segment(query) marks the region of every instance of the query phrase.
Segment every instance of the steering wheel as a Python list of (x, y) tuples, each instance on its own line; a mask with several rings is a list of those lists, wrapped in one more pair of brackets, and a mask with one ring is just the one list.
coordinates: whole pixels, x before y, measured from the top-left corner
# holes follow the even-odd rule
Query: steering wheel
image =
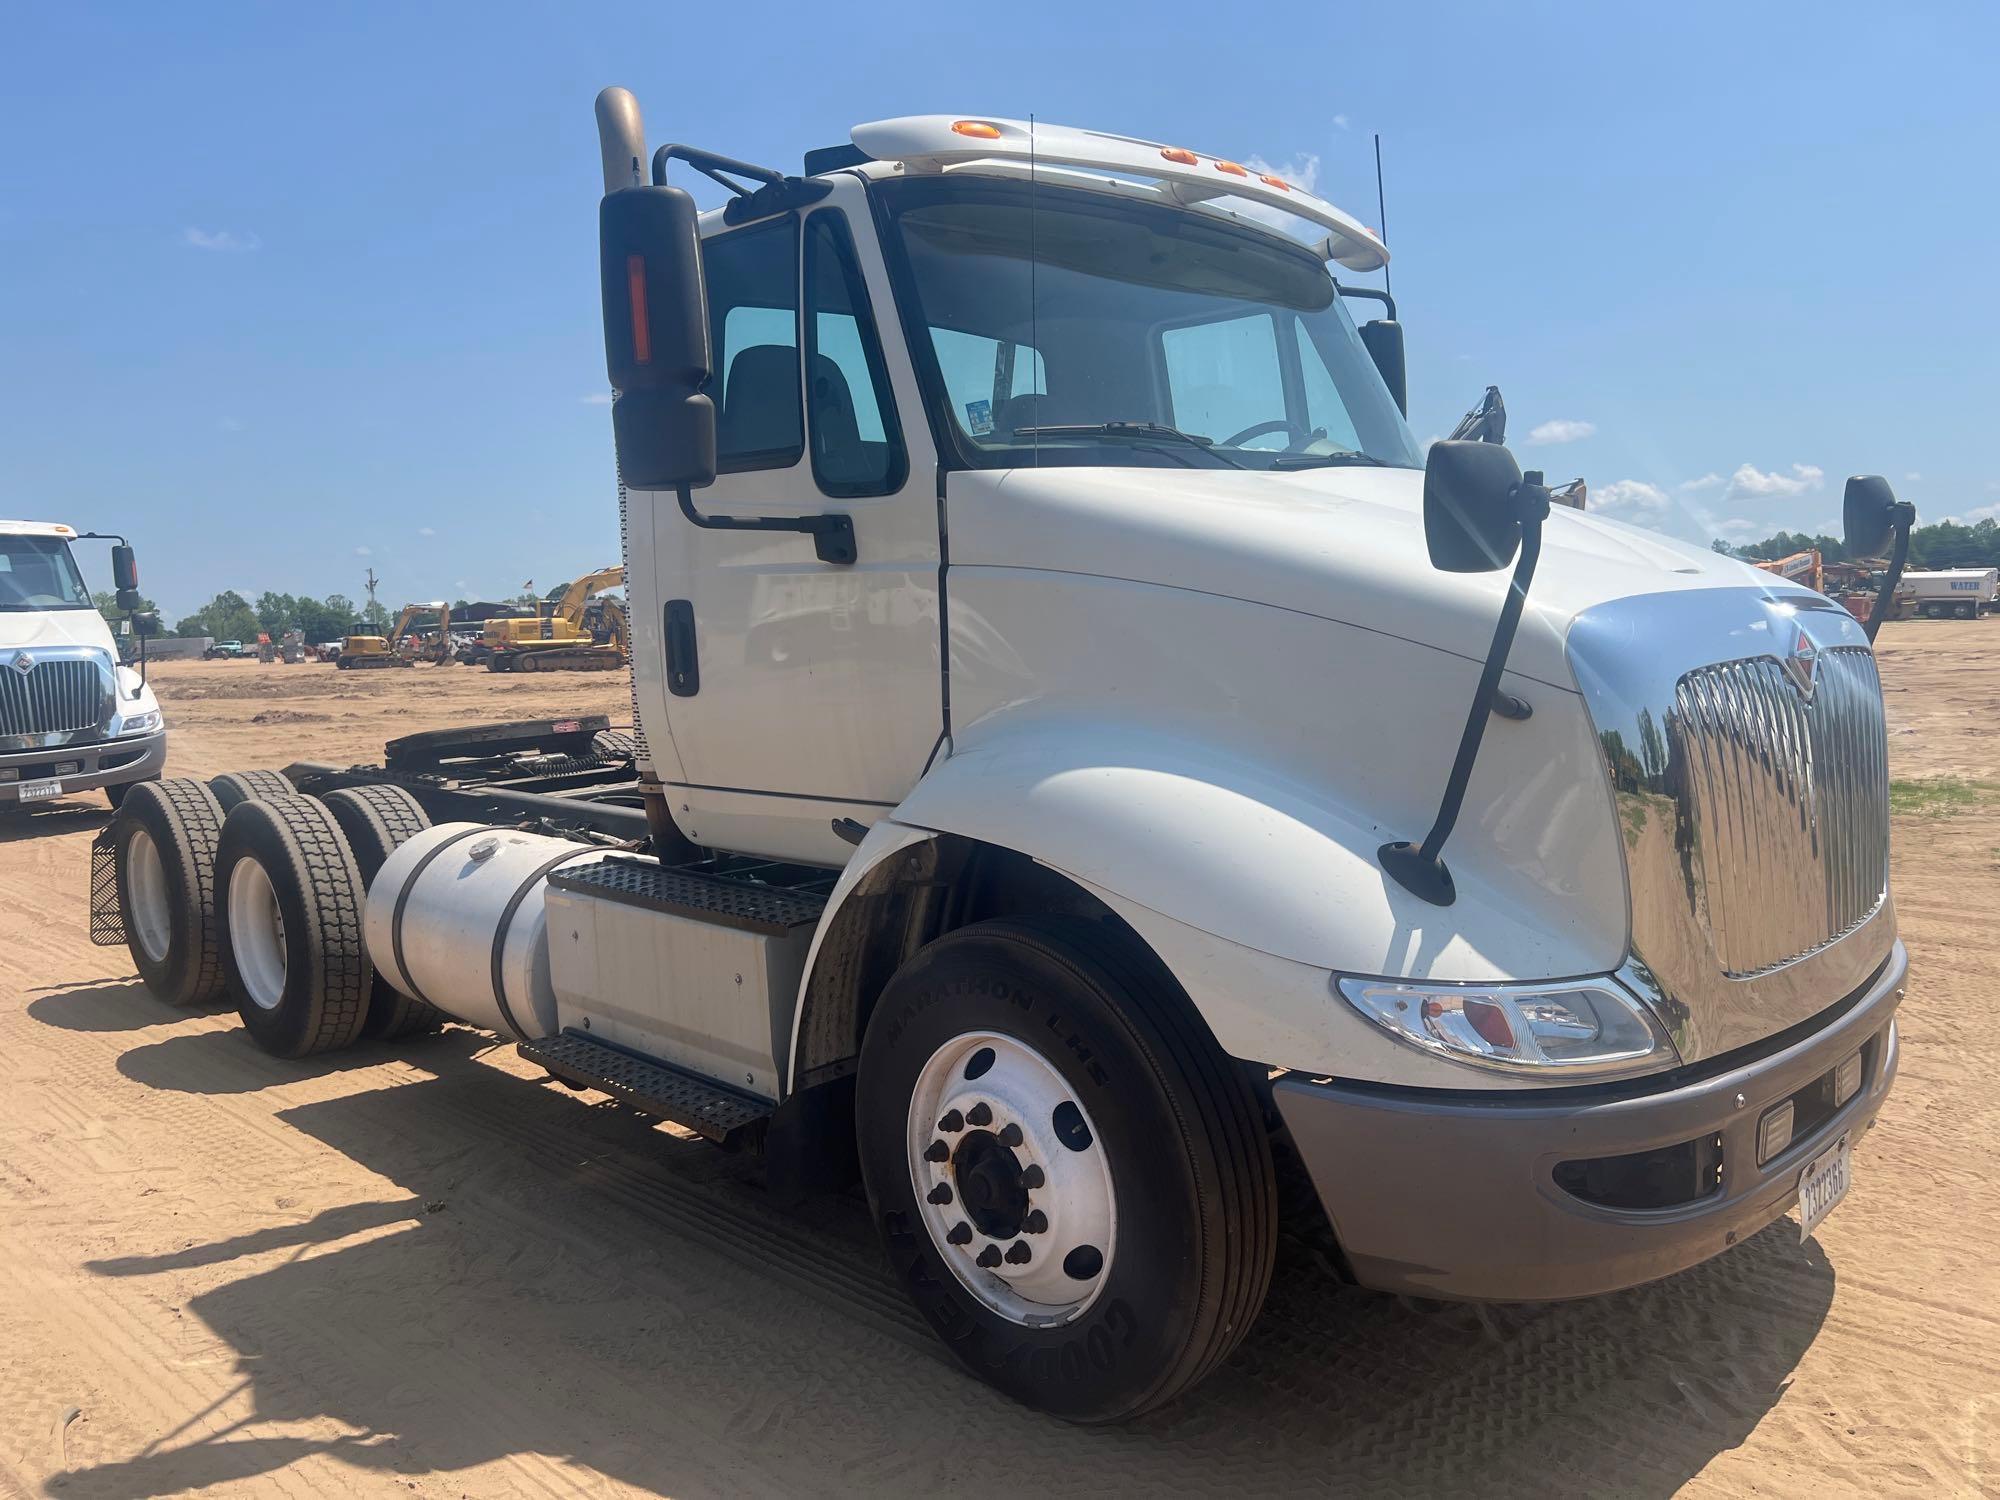
[(1284, 452), (1292, 452), (1315, 440), (1319, 434), (1310, 429), (1303, 428), (1287, 419), (1272, 419), (1255, 424), (1223, 440), (1219, 446), (1236, 447), (1253, 438), (1275, 432), (1285, 432), (1291, 440)]

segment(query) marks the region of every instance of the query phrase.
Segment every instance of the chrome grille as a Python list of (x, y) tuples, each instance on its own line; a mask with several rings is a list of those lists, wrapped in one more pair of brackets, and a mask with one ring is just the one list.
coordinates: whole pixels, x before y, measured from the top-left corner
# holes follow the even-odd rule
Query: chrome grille
[(1806, 956), (1860, 926), (1881, 906), (1887, 889), (1888, 787), (1884, 717), (1876, 662), (1865, 647), (1838, 647), (1820, 653), (1814, 696), (1808, 703), (1776, 660), (1765, 656), (1699, 668), (1679, 678), (1669, 719), (1669, 755), (1681, 772), (1668, 778), (1681, 794), (1680, 848), (1696, 907), (1722, 971), (1731, 979), (1749, 978)]
[(92, 659), (71, 657), (38, 660), (25, 673), (14, 666), (11, 659), (0, 659), (0, 737), (64, 734), (96, 728), (106, 717), (104, 681), (100, 665)]

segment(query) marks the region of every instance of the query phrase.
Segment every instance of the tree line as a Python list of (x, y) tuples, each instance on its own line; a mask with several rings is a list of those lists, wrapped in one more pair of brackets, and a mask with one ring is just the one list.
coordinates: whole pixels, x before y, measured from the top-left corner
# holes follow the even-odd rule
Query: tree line
[[(395, 619), (389, 608), (374, 600), (359, 608), (350, 597), (336, 593), (320, 599), (271, 591), (262, 592), (253, 603), (235, 590), (225, 590), (175, 624), (170, 634), (180, 637), (211, 637), (217, 640), (253, 641), (262, 632), (275, 641), (288, 631), (298, 630), (309, 643), (337, 640), (351, 633), (356, 622), (380, 632)], [(108, 592), (94, 595), (92, 600), (115, 628), (125, 615), (116, 608), (114, 596)], [(524, 593), (506, 601), (526, 607), (540, 602), (533, 593)], [(149, 598), (140, 605), (144, 614), (157, 615), (157, 606)], [(471, 607), (462, 598), (451, 605), (455, 612)]]
[[(1908, 566), (1917, 570), (2000, 567), (2000, 523), (1989, 516), (1970, 526), (1949, 520), (1913, 529)], [(1782, 531), (1763, 541), (1734, 547), (1719, 538), (1712, 544), (1715, 551), (1751, 561), (1768, 561), (1817, 548), (1827, 563), (1851, 560), (1841, 542), (1835, 537)]]

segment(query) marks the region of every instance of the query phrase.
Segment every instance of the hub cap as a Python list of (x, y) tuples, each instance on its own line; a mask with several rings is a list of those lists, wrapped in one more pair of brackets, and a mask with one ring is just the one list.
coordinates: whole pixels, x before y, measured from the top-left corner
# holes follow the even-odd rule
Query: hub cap
[(286, 982), (287, 950), (283, 919), (269, 878), (255, 858), (240, 858), (231, 871), (228, 892), (229, 937), (240, 977), (251, 1000), (262, 1009), (276, 1009), (283, 997)]
[(126, 897), (139, 946), (149, 962), (160, 963), (166, 959), (171, 941), (171, 920), (163, 864), (156, 845), (143, 827), (135, 829), (127, 847), (126, 868)]
[(932, 1240), (961, 1283), (985, 1306), (1013, 1322), (1032, 1327), (1057, 1325), (1075, 1318), (1091, 1304), (1106, 1281), (1114, 1254), (1116, 1208), (1109, 1162), (1094, 1125), (1060, 1072), (1034, 1049), (1011, 1037), (972, 1032), (949, 1041), (926, 1062), (913, 1092), (906, 1136), (912, 1184)]

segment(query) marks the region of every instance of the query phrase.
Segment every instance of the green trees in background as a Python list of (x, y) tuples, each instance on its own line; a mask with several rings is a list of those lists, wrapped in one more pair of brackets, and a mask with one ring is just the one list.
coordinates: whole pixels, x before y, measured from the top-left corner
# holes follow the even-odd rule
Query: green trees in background
[(358, 617), (353, 601), (345, 595), (330, 594), (324, 600), (269, 591), (260, 594), (254, 605), (234, 590), (225, 590), (176, 625), (174, 634), (251, 641), (262, 631), (276, 640), (288, 630), (298, 629), (310, 644), (344, 637)]
[[(1909, 566), (1915, 570), (2000, 567), (2000, 523), (1989, 516), (1970, 526), (1948, 520), (1916, 528), (1912, 533)], [(1712, 544), (1715, 550), (1748, 560), (1772, 560), (1817, 547), (1825, 562), (1848, 561), (1844, 546), (1833, 536), (1780, 532), (1762, 541), (1732, 548), (1719, 539)]]

